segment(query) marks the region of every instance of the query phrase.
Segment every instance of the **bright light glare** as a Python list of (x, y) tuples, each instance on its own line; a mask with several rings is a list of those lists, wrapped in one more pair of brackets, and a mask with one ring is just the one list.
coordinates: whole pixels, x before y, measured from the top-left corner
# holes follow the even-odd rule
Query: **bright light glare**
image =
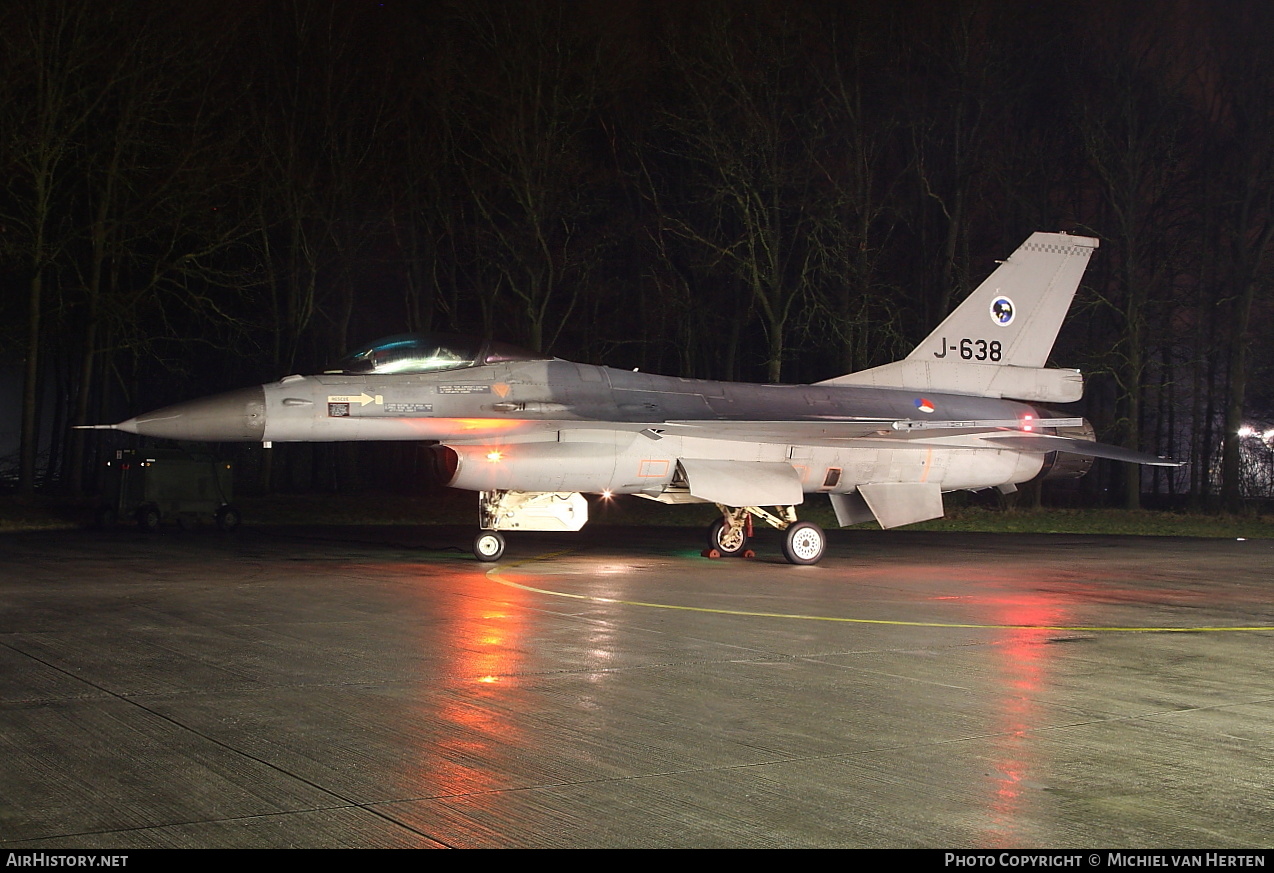
[(486, 461), (493, 463), (497, 463), (502, 460), (503, 454), (499, 449), (489, 451), (486, 455)]
[(1267, 444), (1274, 445), (1274, 428), (1260, 430), (1256, 427), (1251, 425), (1242, 425), (1237, 432), (1237, 437), (1244, 438), (1257, 437)]
[(610, 489), (606, 489), (601, 493), (601, 497), (606, 500), (610, 500), (612, 498), (613, 494)]

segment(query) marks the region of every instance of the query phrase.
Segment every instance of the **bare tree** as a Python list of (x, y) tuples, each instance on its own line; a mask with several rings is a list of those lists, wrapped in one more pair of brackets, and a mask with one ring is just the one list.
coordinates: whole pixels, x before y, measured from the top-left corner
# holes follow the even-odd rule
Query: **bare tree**
[(705, 250), (712, 264), (736, 281), (742, 293), (726, 294), (723, 304), (737, 311), (751, 306), (759, 317), (766, 336), (765, 367), (770, 382), (781, 380), (790, 324), (796, 309), (811, 299), (819, 263), (817, 246), (809, 243), (818, 234), (829, 199), (816, 173), (817, 138), (828, 130), (818, 102), (812, 100), (803, 36), (811, 33), (798, 26), (798, 12), (749, 4), (716, 6), (701, 32), (667, 43), (669, 63), (684, 99), (678, 106), (666, 106), (662, 121), (671, 134), (667, 148), (689, 178), (678, 201), (664, 196), (666, 227)]
[(890, 56), (894, 48), (887, 22), (850, 14), (829, 21), (830, 60), (817, 71), (826, 102), (829, 134), (821, 138), (824, 151), (816, 157), (817, 174), (824, 177), (833, 201), (821, 217), (826, 226), (811, 239), (819, 243), (820, 273), (826, 277), (823, 289), (838, 350), (838, 371), (844, 373), (882, 362), (873, 358), (886, 345), (885, 336), (898, 336), (896, 291), (883, 275), (901, 214), (897, 202), (908, 163), (898, 159), (902, 118), (886, 80), (897, 73)]
[(1220, 16), (1209, 16), (1200, 24), (1209, 37), (1207, 59), (1202, 84), (1206, 94), (1214, 97), (1206, 127), (1216, 141), (1206, 158), (1215, 163), (1222, 184), (1220, 218), (1228, 284), (1233, 293), (1224, 297), (1222, 311), (1226, 312), (1229, 382), (1224, 407), (1224, 432), (1222, 446), (1222, 498), (1229, 511), (1237, 511), (1242, 493), (1241, 438), (1251, 366), (1254, 359), (1251, 349), (1253, 314), (1259, 300), (1268, 300), (1274, 272), (1274, 73), (1263, 60), (1263, 45), (1274, 25), (1274, 15), (1266, 3), (1248, 2), (1229, 5)]
[(111, 29), (102, 27), (103, 7), (85, 0), (60, 0), (49, 2), (7, 4), (0, 32), (5, 82), (10, 91), (1, 105), (6, 172), (5, 225), (17, 233), (6, 234), (7, 255), (22, 264), (27, 304), (19, 479), (20, 490), (32, 491), (36, 480), (42, 341), (49, 307), (47, 282), (54, 277), (54, 269), (77, 233), (70, 208), (76, 179), (78, 149), (105, 95), (118, 83), (118, 71), (111, 61), (114, 48)]
[(571, 5), (555, 3), (527, 6), (495, 2), (463, 4), (455, 13), (460, 36), (472, 51), (469, 81), (462, 83), (455, 108), (462, 131), (462, 171), (474, 212), (477, 255), (495, 264), (525, 323), (525, 342), (535, 350), (551, 349), (575, 307), (582, 287), (597, 260), (601, 238), (591, 229), (599, 205), (596, 198), (598, 163), (589, 157), (585, 139), (596, 123), (594, 112), (605, 73), (605, 42), (584, 31)]
[(920, 2), (897, 13), (903, 29), (898, 62), (900, 96), (910, 141), (908, 148), (916, 203), (906, 210), (922, 271), (914, 275), (925, 311), (924, 331), (939, 323), (970, 288), (970, 250), (975, 223), (985, 219), (977, 206), (988, 199), (1002, 209), (1003, 198), (994, 186), (1003, 179), (993, 168), (1010, 154), (1010, 131), (1028, 120), (1016, 110), (1027, 72), (1014, 66), (1022, 40), (1016, 29), (1024, 15), (1015, 6), (990, 2), (935, 4)]
[[(1091, 223), (1096, 232), (1111, 243), (1104, 256), (1115, 265), (1111, 284), (1103, 297), (1116, 329), (1111, 351), (1115, 363), (1111, 370), (1118, 386), (1122, 442), (1129, 448), (1140, 449), (1144, 393), (1151, 340), (1149, 308), (1166, 296), (1172, 280), (1171, 244), (1187, 161), (1182, 145), (1187, 114), (1180, 96), (1182, 72), (1168, 63), (1175, 58), (1147, 16), (1121, 16), (1088, 43), (1089, 86), (1077, 102), (1077, 124), (1087, 162), (1100, 194), (1104, 215)], [(1140, 506), (1140, 471), (1129, 471), (1124, 482), (1124, 504), (1131, 509)]]
[(347, 344), (349, 323), (357, 303), (357, 284), (368, 244), (386, 229), (387, 186), (394, 182), (386, 174), (386, 124), (402, 117), (394, 113), (395, 102), (384, 83), (390, 80), (391, 54), (380, 49), (378, 22), (368, 15), (346, 14), (339, 4), (291, 0), (262, 7), (252, 30), (261, 39), (251, 55), (249, 122), (259, 135), (257, 150), (262, 161), (256, 208), (260, 254), (267, 266), (275, 369), (292, 371), (303, 357), (305, 365), (317, 365)]
[[(220, 330), (239, 324), (233, 305), (238, 292), (223, 296), (221, 289), (240, 286), (241, 272), (225, 267), (224, 254), (241, 240), (245, 226), (223, 211), (228, 186), (239, 181), (237, 174), (224, 172), (224, 158), (233, 145), (233, 127), (226, 125), (225, 95), (212, 90), (211, 75), (217, 66), (219, 30), (206, 38), (191, 38), (202, 22), (150, 14), (140, 8), (136, 17), (120, 24), (130, 37), (112, 58), (118, 74), (80, 148), (77, 206), (85, 235), (71, 266), (76, 278), (67, 300), (79, 334), (81, 352), (73, 422), (88, 423), (92, 397), (99, 395), (100, 358), (115, 348), (130, 348), (136, 356), (184, 330), (193, 312), (201, 323), (200, 339), (211, 342)], [(73, 434), (66, 478), (72, 491), (80, 492), (83, 482), (84, 433)]]

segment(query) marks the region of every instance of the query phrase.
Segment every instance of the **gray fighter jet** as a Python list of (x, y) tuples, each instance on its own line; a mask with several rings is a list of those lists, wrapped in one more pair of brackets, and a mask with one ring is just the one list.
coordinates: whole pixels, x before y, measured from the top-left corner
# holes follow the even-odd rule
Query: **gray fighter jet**
[(796, 509), (810, 493), (827, 493), (842, 527), (873, 519), (886, 529), (943, 516), (943, 492), (996, 488), (1006, 493), (1033, 479), (1082, 476), (1095, 456), (1166, 467), (1176, 462), (1098, 443), (1086, 420), (1061, 416), (1035, 404), (1078, 401), (1084, 387), (1079, 371), (1045, 367), (1046, 360), (1098, 240), (1064, 234), (1035, 233), (904, 360), (810, 385), (756, 385), (677, 378), (568, 362), (501, 344), (451, 336), (402, 335), (380, 340), (343, 358), (333, 370), (178, 404), (103, 428), (177, 440), (272, 442), (370, 440), (428, 440), (445, 483), (479, 493), (479, 529), (473, 552), (483, 562), (500, 559), (509, 530), (579, 530), (588, 518), (587, 494), (631, 494), (666, 503), (711, 502), (722, 512), (710, 530), (708, 555), (744, 554), (755, 517), (785, 532), (783, 553), (794, 564), (814, 564), (824, 555), (826, 539), (820, 527), (797, 519)]

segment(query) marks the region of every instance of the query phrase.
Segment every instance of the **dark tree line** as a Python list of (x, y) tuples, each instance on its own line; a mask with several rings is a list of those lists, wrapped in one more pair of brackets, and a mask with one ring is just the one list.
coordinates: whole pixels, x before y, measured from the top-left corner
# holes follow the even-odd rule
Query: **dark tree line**
[(1264, 2), (1081, 3), (1060, 9), (1016, 2), (532, 2), (234, 2), (203, 10), (150, 1), (12, 0), (0, 7), (0, 277), (0, 356), (22, 375), (22, 442), (15, 466), (23, 488), (56, 479), (79, 491), (93, 465), (92, 445), (68, 425), (114, 419), (184, 397), (319, 368), (351, 344), (402, 330), (447, 330), (502, 338), (567, 358), (697, 377), (807, 382), (899, 358), (1032, 230), (1070, 230), (1103, 240), (1053, 362), (1086, 370), (1090, 387), (1084, 410), (1107, 440), (1190, 460), (1182, 473), (1122, 474), (1122, 502), (1135, 506), (1143, 490), (1236, 502), (1248, 481), (1238, 429), (1247, 416), (1271, 418), (1269, 334), (1274, 181), (1274, 73), (1260, 53), (1274, 33), (1274, 9)]

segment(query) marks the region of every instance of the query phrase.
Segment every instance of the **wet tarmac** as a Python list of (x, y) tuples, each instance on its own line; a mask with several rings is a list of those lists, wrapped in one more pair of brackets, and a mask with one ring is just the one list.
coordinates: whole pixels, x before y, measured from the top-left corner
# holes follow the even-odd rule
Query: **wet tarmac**
[(514, 535), (502, 562), (483, 566), (468, 555), (467, 528), (244, 528), (230, 536), (209, 528), (144, 535), (132, 530), (6, 535), (0, 586), (0, 846), (9, 849), (181, 847), (590, 847), (1274, 847), (1274, 541), (834, 531), (828, 557), (816, 568), (782, 563), (776, 535), (762, 536), (757, 560), (703, 560), (695, 530), (595, 528), (582, 535)]

